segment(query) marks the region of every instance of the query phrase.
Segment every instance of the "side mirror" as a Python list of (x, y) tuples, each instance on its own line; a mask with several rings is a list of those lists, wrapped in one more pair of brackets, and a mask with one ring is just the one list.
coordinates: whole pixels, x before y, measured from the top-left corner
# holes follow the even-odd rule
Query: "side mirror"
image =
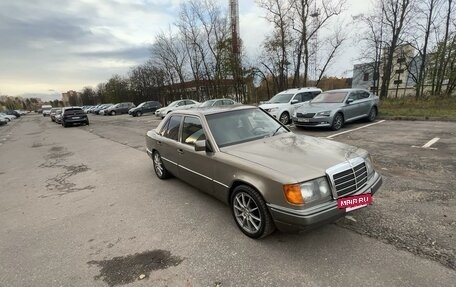
[(198, 140), (197, 142), (196, 140), (194, 147), (196, 152), (204, 151), (209, 152), (213, 152), (212, 146), (208, 140)]
[(297, 99), (293, 99), (291, 102), (291, 104), (295, 104), (299, 102)]
[(196, 140), (194, 147), (196, 152), (202, 151), (206, 151), (206, 141), (204, 140), (198, 140), (197, 142)]
[(347, 99), (346, 103), (348, 104), (352, 104), (350, 103), (354, 102), (354, 99)]

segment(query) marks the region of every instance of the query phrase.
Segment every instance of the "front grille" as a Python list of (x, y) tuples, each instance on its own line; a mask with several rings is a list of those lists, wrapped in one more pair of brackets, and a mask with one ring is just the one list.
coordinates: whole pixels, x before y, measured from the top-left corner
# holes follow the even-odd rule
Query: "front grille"
[(334, 183), (338, 197), (348, 194), (355, 191), (359, 190), (365, 186), (367, 182), (367, 171), (364, 161), (350, 169), (346, 170), (333, 175)]
[(304, 113), (306, 114), (301, 113), (298, 113), (295, 115), (299, 118), (313, 118), (315, 114), (316, 113)]

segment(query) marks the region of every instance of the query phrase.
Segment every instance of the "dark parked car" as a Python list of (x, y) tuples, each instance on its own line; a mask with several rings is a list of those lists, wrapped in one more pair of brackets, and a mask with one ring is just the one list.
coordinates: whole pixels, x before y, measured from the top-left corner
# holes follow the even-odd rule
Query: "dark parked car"
[(21, 114), (14, 110), (7, 110), (3, 112), (8, 115), (13, 115), (17, 117), (18, 119), (21, 115)]
[(100, 110), (101, 111), (113, 105), (114, 104), (108, 103), (110, 104), (102, 104), (98, 106), (92, 110), (91, 109), (91, 113), (96, 114), (100, 114)]
[(154, 113), (157, 109), (161, 108), (161, 104), (159, 102), (155, 101), (148, 101), (142, 103), (136, 107), (132, 108), (128, 111), (128, 114), (133, 116), (134, 117), (138, 116), (142, 116), (143, 114), (151, 112)]
[(59, 108), (52, 108), (50, 112), (50, 115), (51, 121), (55, 122), (55, 118), (57, 111), (61, 111), (61, 109)]
[(112, 106), (108, 108), (104, 111), (104, 115), (114, 115), (112, 116), (119, 114), (127, 114), (130, 109), (135, 107), (135, 105), (131, 102), (122, 102), (124, 103), (119, 103)]
[(62, 114), (61, 123), (63, 127), (67, 127), (68, 125), (79, 124), (84, 124), (89, 125), (89, 122), (87, 114), (79, 107), (66, 107), (65, 109), (64, 107)]
[[(169, 113), (157, 128), (148, 132), (146, 136), (147, 153), (152, 158), (155, 172), (158, 178), (163, 179), (173, 175), (229, 204), (235, 221), (243, 233), (252, 238), (259, 238), (270, 234), (276, 227), (283, 230), (298, 229), (307, 229), (333, 221), (356, 209), (368, 206), (372, 201), (373, 194), (378, 191), (382, 183), (382, 177), (374, 169), (370, 156), (366, 150), (325, 139), (295, 134), (273, 117), (260, 108), (238, 105), (228, 105), (219, 107), (179, 110)], [(185, 212), (174, 208), (172, 212)]]
[(0, 127), (2, 125), (6, 125), (8, 121), (7, 122), (6, 118), (0, 117)]

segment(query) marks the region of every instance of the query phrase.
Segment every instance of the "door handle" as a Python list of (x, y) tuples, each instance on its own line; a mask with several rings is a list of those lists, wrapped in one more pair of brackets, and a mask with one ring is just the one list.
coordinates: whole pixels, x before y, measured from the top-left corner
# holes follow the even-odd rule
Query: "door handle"
[(159, 145), (161, 145), (162, 142), (157, 140), (156, 143)]
[(184, 152), (182, 149), (177, 149), (177, 152), (182, 155)]

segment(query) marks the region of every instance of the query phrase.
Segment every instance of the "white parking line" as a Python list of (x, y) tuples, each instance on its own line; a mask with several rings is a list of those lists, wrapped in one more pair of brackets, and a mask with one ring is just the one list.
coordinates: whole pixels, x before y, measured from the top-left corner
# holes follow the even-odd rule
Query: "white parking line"
[(439, 138), (434, 138), (432, 139), (424, 145), (423, 144), (422, 148), (429, 148), (438, 141), (441, 139)]
[(419, 146), (414, 146), (414, 145), (411, 147), (416, 148), (422, 148), (426, 149), (437, 150), (437, 148), (430, 147), (438, 141), (441, 139), (439, 138), (434, 138), (432, 139), (422, 146), (421, 147)]
[(348, 133), (354, 131), (358, 130), (371, 126), (385, 122), (387, 120), (382, 120), (380, 121), (366, 125), (353, 129), (342, 132), (325, 137), (329, 139), (330, 139), (340, 135)]

